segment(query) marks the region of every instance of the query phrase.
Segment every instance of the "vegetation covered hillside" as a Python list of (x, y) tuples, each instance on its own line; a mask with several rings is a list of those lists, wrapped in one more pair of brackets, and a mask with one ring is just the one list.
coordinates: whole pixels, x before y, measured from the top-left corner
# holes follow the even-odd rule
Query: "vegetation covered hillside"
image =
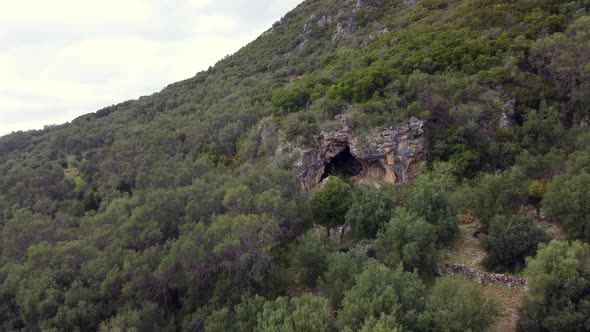
[[(140, 331), (379, 331), (486, 330), (494, 327), (501, 310), (498, 302), (484, 293), (477, 282), (438, 275), (439, 253), (456, 243), (460, 222), (479, 225), (481, 246), (487, 254), (478, 269), (528, 276), (528, 287), (515, 328), (525, 331), (581, 331), (590, 329), (590, 27), (590, 1), (508, 0), (306, 0), (251, 44), (190, 79), (170, 85), (157, 94), (118, 104), (41, 131), (17, 132), (0, 138), (0, 330), (51, 331), (135, 330)], [(343, 117), (359, 139), (370, 132), (416, 118), (425, 121), (428, 157), (420, 175), (408, 184), (364, 183), (337, 172), (309, 193), (299, 187), (294, 162), (277, 157), (278, 148), (318, 148), (318, 134), (336, 129)], [(557, 240), (543, 230), (546, 223), (561, 230), (567, 240)]]

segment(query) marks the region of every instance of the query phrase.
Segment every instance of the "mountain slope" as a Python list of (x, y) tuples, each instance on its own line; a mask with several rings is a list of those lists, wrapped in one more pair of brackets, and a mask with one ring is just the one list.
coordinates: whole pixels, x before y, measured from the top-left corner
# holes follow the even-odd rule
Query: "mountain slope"
[[(318, 325), (352, 329), (386, 327), (434, 329), (446, 319), (437, 306), (429, 287), (433, 282), (432, 264), (424, 264), (453, 239), (458, 214), (470, 210), (493, 231), (498, 214), (516, 214), (525, 202), (546, 206), (550, 218), (563, 222), (572, 239), (589, 240), (585, 194), (562, 193), (547, 183), (559, 174), (558, 183), (586, 183), (590, 150), (588, 139), (590, 52), (588, 3), (584, 1), (477, 1), (423, 0), (416, 3), (379, 0), (307, 0), (256, 40), (193, 78), (172, 84), (156, 94), (114, 105), (80, 117), (67, 124), (36, 131), (14, 133), (0, 138), (0, 224), (2, 228), (0, 282), (0, 318), (4, 329), (121, 329), (158, 330), (232, 329), (271, 328), (282, 321), (296, 329), (304, 323), (282, 311), (311, 310)], [(406, 237), (393, 238), (392, 257), (376, 256), (380, 263), (350, 254), (340, 257), (335, 245), (304, 233), (318, 220), (318, 209), (325, 208), (298, 187), (293, 163), (277, 161), (278, 148), (317, 149), (319, 133), (338, 129), (343, 118), (360, 140), (370, 132), (418, 118), (425, 121), (428, 140), (429, 169), (410, 190), (384, 185), (375, 194), (370, 187), (345, 183), (334, 187), (352, 198), (340, 217), (353, 227), (352, 244), (363, 238), (365, 214), (349, 212), (383, 199), (384, 211), (373, 223), (372, 229), (395, 229)], [(368, 313), (350, 297), (371, 297), (355, 286), (381, 278), (397, 278), (411, 288), (419, 303), (392, 287), (381, 312)], [(405, 216), (405, 209), (422, 233), (416, 235), (394, 223), (384, 228), (391, 216)], [(332, 280), (330, 271), (339, 271), (338, 259), (349, 259), (360, 268), (333, 274), (342, 276)], [(524, 263), (524, 252), (513, 261), (489, 269), (519, 269)], [(304, 289), (318, 293), (288, 300), (280, 296)], [(561, 197), (576, 197), (566, 211), (557, 208)], [(483, 318), (474, 326), (456, 326), (478, 329), (491, 324)], [(532, 180), (539, 181), (542, 191), (528, 190)], [(336, 296), (330, 293), (338, 282), (345, 284)], [(410, 244), (417, 247), (415, 258), (408, 253)], [(408, 271), (396, 269), (401, 262)]]

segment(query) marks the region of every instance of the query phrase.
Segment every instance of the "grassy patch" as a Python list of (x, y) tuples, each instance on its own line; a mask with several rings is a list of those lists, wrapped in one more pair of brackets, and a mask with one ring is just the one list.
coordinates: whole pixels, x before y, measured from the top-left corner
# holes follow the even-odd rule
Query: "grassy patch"
[(496, 324), (492, 327), (492, 331), (504, 332), (507, 331), (516, 331), (516, 325), (519, 318), (519, 308), (521, 307), (526, 290), (518, 288), (511, 288), (492, 284), (488, 285), (482, 286), (482, 291), (486, 297), (492, 297), (499, 300), (501, 307), (501, 313), (497, 320)]
[(477, 224), (463, 224), (459, 226), (459, 233), (454, 243), (449, 248), (442, 251), (440, 259), (442, 263), (453, 264), (463, 264), (468, 267), (475, 268), (483, 270), (482, 262), (486, 256), (486, 254), (477, 238), (473, 237), (473, 233), (477, 230)]

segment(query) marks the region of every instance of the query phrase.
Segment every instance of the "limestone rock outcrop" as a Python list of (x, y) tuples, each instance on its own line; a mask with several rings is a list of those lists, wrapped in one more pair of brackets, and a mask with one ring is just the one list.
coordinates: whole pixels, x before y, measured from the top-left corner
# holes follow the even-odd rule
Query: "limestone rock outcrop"
[(346, 117), (341, 117), (342, 125), (337, 131), (323, 132), (317, 137), (316, 147), (308, 149), (290, 147), (291, 159), (298, 175), (298, 181), (302, 189), (309, 190), (317, 186), (323, 179), (332, 174), (342, 175), (350, 177), (365, 178), (392, 183), (408, 183), (416, 176), (422, 163), (427, 157), (427, 142), (424, 130), (424, 121), (413, 118), (401, 124), (374, 131), (366, 135), (358, 136), (352, 131), (346, 123)]

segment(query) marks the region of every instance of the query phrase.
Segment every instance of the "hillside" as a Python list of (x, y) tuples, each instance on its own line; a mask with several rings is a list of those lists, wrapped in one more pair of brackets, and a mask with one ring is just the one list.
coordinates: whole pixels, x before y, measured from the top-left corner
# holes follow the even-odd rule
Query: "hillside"
[[(298, 331), (487, 330), (503, 319), (501, 307), (477, 282), (440, 276), (436, 266), (454, 253), (453, 263), (469, 264), (472, 260), (462, 243), (477, 246), (477, 269), (528, 277), (527, 293), (509, 310), (519, 331), (590, 330), (590, 82), (590, 5), (589, 1), (373, 0), (306, 0), (253, 42), (190, 79), (170, 85), (158, 93), (110, 106), (62, 125), (0, 137), (0, 330), (55, 331), (133, 330), (144, 331)], [(466, 225), (482, 234), (477, 240), (462, 233)]]

